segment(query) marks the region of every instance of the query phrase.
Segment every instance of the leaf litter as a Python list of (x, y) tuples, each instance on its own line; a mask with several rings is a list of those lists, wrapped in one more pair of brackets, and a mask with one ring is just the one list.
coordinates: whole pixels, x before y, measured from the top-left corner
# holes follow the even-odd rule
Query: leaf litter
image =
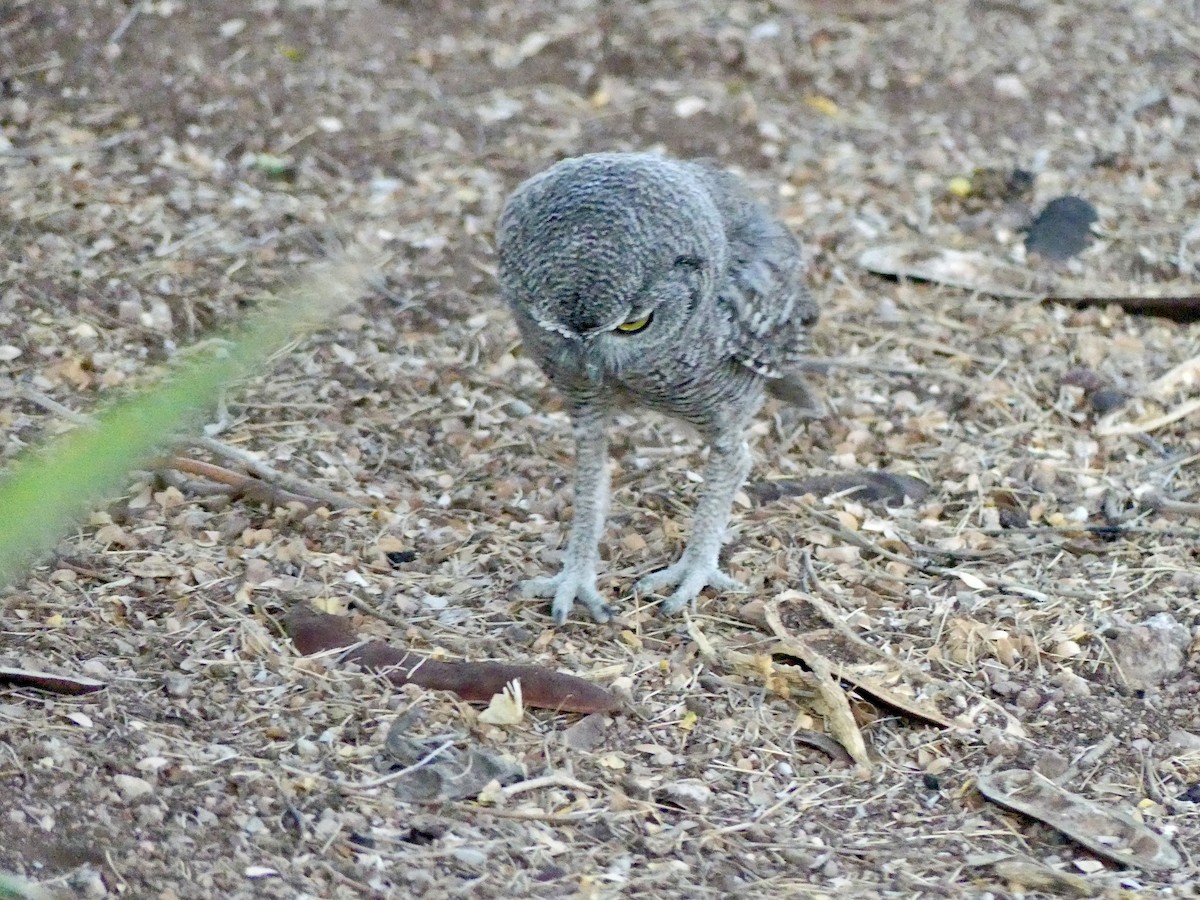
[[(364, 298), (227, 395), (217, 442), (243, 452), (239, 461), (198, 445), (191, 457), (317, 500), (266, 472), (370, 503), (362, 510), (246, 498), (196, 473), (139, 473), (3, 598), (5, 665), (88, 676), (106, 689), (68, 698), (8, 685), (0, 689), (7, 808), (0, 826), (0, 868), (73, 896), (243, 897), (556, 894), (966, 896), (1025, 889), (1194, 893), (1196, 869), (1124, 871), (980, 801), (970, 787), (985, 768), (1031, 770), (1048, 751), (1068, 760), (1064, 791), (1127, 814), (1181, 849), (1196, 845), (1197, 720), (1197, 417), (1186, 413), (1145, 430), (1105, 434), (1095, 394), (1065, 376), (1083, 367), (1128, 398), (1113, 422), (1151, 424), (1194, 398), (1189, 381), (1142, 393), (1200, 353), (1193, 313), (1196, 280), (1195, 21), (1180, 4), (729, 4), (395, 4), (47, 4), (16, 0), (0, 18), (0, 224), (9, 250), (0, 268), (0, 411), (5, 462), (71, 424), (24, 389), (89, 415), (255, 305), (269, 290), (339, 244), (362, 244), (386, 259)], [(726, 557), (750, 598), (703, 596), (692, 620), (712, 643), (757, 659), (757, 676), (705, 664), (681, 620), (662, 620), (627, 585), (678, 555), (694, 499), (697, 446), (686, 432), (650, 416), (622, 416), (614, 440), (614, 500), (602, 568), (621, 615), (610, 630), (580, 623), (552, 630), (543, 607), (513, 598), (509, 587), (556, 565), (569, 521), (570, 426), (495, 299), (489, 229), (508, 189), (561, 155), (652, 146), (737, 167), (806, 241), (823, 312), (813, 356), (857, 363), (813, 369), (826, 414), (803, 418), (772, 402), (752, 430), (757, 478), (766, 483), (880, 472), (929, 486), (883, 503), (821, 490), (740, 503)], [(628, 713), (586, 716), (529, 708), (518, 726), (488, 726), (464, 700), (295, 654), (274, 625), (302, 602), (354, 616), (355, 639), (385, 641), (432, 659), (487, 660), (581, 673), (624, 700)], [(766, 651), (778, 637), (735, 616), (742, 602), (790, 592), (820, 596), (839, 624), (881, 656), (861, 682), (908, 691), (894, 673), (915, 671), (952, 692), (944, 717), (986, 707), (976, 735), (924, 722), (843, 679), (832, 649), (794, 647), (830, 663), (823, 702), (848, 711), (872, 769), (869, 778), (835, 751), (804, 691), (764, 692), (762, 672), (805, 669)], [(1122, 629), (1167, 611), (1193, 638), (1173, 675), (1139, 692), (1124, 685), (1111, 649)], [(1075, 194), (1095, 205), (1104, 227), (1061, 270), (1024, 260), (1020, 229), (1052, 198)], [(974, 253), (965, 279), (883, 281), (855, 263), (870, 248), (917, 245), (923, 254)], [(963, 198), (946, 189), (963, 171), (1032, 173), (1034, 179)], [(426, 801), (402, 793), (421, 771), (445, 763)], [(1040, 304), (1061, 285), (1082, 304)], [(487, 775), (451, 792), (468, 768)]]

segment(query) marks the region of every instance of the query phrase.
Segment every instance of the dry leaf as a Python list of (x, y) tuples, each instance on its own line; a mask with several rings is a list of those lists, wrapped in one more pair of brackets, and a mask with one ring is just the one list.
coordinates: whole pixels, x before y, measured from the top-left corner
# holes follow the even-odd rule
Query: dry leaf
[(859, 266), (881, 275), (938, 283), (1004, 298), (1041, 299), (1084, 305), (1118, 304), (1128, 311), (1162, 316), (1182, 321), (1200, 320), (1200, 284), (1189, 281), (1147, 285), (1138, 283), (1122, 284), (1102, 283), (1052, 275), (1006, 262), (979, 251), (968, 251), (914, 243), (879, 246), (864, 251), (858, 258)]
[(0, 667), (0, 683), (5, 683), (35, 688), (47, 692), (66, 695), (77, 695), (89, 693), (103, 689), (106, 685), (102, 682), (81, 676), (67, 676), (26, 669)]
[(777, 662), (765, 654), (750, 654), (721, 645), (714, 645), (693, 620), (688, 620), (688, 633), (696, 643), (702, 657), (711, 663), (720, 663), (738, 673), (764, 682), (767, 689), (787, 698), (803, 698), (804, 704), (824, 718), (828, 732), (845, 750), (864, 772), (872, 771), (873, 766), (846, 696), (821, 660), (807, 672), (798, 667)]
[(479, 721), (486, 724), (511, 726), (519, 724), (523, 720), (524, 712), (520, 679), (514, 679), (505, 685), (504, 689), (492, 697), (486, 709), (479, 714)]
[(977, 788), (989, 800), (1048, 824), (1096, 854), (1124, 865), (1149, 870), (1178, 870), (1183, 861), (1176, 850), (1163, 838), (1129, 816), (1067, 791), (1034, 770), (1014, 769), (977, 776)]
[(772, 652), (792, 655), (809, 665), (822, 665), (860, 692), (893, 709), (942, 727), (976, 732), (978, 718), (985, 714), (1002, 722), (1005, 732), (1023, 738), (1026, 731), (1017, 720), (988, 698), (978, 697), (964, 714), (954, 700), (963, 688), (950, 686), (876, 649), (847, 628), (834, 608), (818, 597), (789, 589), (770, 602), (755, 601), (745, 604), (739, 612), (740, 617), (773, 632), (779, 639)]
[(974, 590), (985, 590), (989, 587), (981, 578), (969, 572), (959, 570), (955, 570), (955, 575), (968, 587)]
[(488, 702), (511, 681), (520, 680), (523, 703), (533, 707), (587, 713), (618, 711), (621, 704), (612, 693), (579, 677), (541, 667), (494, 662), (438, 661), (391, 646), (382, 641), (359, 642), (348, 620), (342, 617), (316, 612), (304, 605), (297, 605), (285, 617), (284, 626), (300, 653), (305, 655), (342, 648), (350, 648), (340, 659), (345, 662), (354, 662), (369, 670), (379, 671), (396, 685), (412, 683), (431, 690), (451, 690), (470, 702)]

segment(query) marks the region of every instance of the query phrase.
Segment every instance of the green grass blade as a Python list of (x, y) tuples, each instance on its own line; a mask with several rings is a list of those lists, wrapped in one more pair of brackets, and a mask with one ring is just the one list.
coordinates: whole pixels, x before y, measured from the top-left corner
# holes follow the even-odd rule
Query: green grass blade
[(146, 464), (166, 447), (198, 429), (223, 388), (254, 371), (301, 333), (321, 323), (355, 297), (363, 272), (357, 264), (345, 262), (320, 266), (306, 283), (281, 295), (278, 301), (253, 314), (238, 332), (234, 333), (219, 354), (198, 356), (184, 362), (160, 383), (114, 404), (97, 415), (94, 427), (81, 426), (18, 460), (0, 485), (0, 585), (10, 583), (33, 559), (51, 549), (66, 529), (105, 496), (119, 489), (130, 471)]

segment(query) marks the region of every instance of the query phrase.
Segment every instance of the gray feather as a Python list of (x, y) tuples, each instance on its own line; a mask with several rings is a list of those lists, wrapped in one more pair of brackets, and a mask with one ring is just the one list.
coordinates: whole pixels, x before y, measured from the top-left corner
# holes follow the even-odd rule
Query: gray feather
[(736, 585), (716, 564), (732, 498), (750, 466), (742, 433), (767, 392), (808, 406), (811, 398), (799, 377), (818, 308), (804, 286), (804, 261), (798, 240), (748, 193), (740, 180), (708, 163), (676, 161), (649, 154), (611, 153), (567, 159), (520, 185), (505, 204), (497, 227), (498, 277), (501, 293), (513, 313), (527, 351), (564, 396), (576, 422), (576, 516), (562, 574), (529, 585), (530, 594), (554, 596), (554, 618), (562, 622), (576, 599), (586, 603), (598, 620), (609, 612), (594, 586), (599, 533), (607, 500), (607, 480), (603, 475), (604, 425), (610, 410), (639, 404), (693, 423), (713, 447), (691, 539), (681, 562), (638, 583), (650, 591), (671, 583), (679, 587), (663, 607), (672, 611), (691, 601), (705, 584), (728, 588)]

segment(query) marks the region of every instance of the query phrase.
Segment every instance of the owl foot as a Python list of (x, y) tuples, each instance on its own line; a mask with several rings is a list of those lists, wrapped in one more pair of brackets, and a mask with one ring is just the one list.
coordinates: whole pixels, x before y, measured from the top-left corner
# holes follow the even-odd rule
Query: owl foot
[(694, 602), (700, 592), (708, 585), (719, 591), (741, 592), (747, 590), (743, 584), (721, 571), (716, 561), (698, 561), (685, 554), (678, 562), (662, 570), (646, 575), (636, 583), (635, 590), (642, 594), (654, 593), (663, 587), (676, 586), (676, 590), (660, 604), (660, 613), (667, 615), (673, 614)]
[(595, 576), (565, 568), (557, 575), (537, 578), (524, 582), (520, 587), (520, 593), (526, 597), (552, 597), (552, 617), (556, 626), (565, 624), (576, 600), (583, 604), (597, 623), (604, 623), (610, 620), (612, 612), (607, 602), (595, 586)]

